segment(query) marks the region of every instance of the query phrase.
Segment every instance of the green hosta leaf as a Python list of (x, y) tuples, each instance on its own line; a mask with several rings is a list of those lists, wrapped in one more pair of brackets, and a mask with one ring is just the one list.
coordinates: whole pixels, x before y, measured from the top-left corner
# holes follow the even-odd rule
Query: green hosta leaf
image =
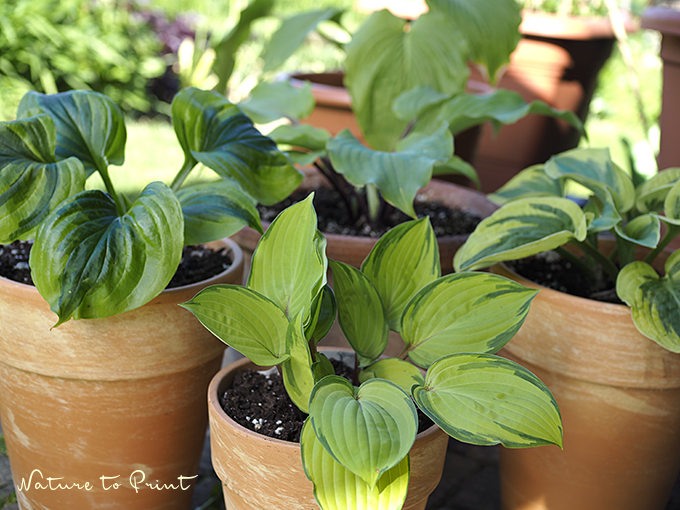
[(54, 153), (56, 141), (56, 134), (53, 123), (47, 115), (39, 115), (28, 119), (0, 123), (0, 243), (9, 243), (19, 239), (30, 239), (46, 216), (63, 200), (83, 190), (85, 185), (85, 173), (81, 162), (74, 157), (55, 163)]
[(338, 376), (328, 376), (317, 383), (312, 392), (309, 409), (310, 417), (316, 436), (329, 454), (338, 462), (373, 488), (382, 474), (397, 465), (408, 453), (415, 440), (418, 425), (416, 410), (409, 396), (393, 383), (383, 379), (373, 379), (363, 383), (357, 390), (346, 380)]
[(346, 510), (350, 509), (393, 510), (401, 509), (406, 497), (410, 473), (410, 461), (408, 456), (380, 477), (375, 487), (371, 487), (336, 461), (325, 449), (316, 436), (310, 420), (306, 420), (301, 434), (301, 452), (303, 465), (307, 478), (314, 483), (314, 494), (321, 510)]
[(563, 181), (558, 179), (554, 179), (546, 175), (543, 165), (534, 165), (520, 172), (498, 190), (494, 193), (488, 196), (491, 201), (499, 205), (514, 200), (521, 198), (536, 197), (551, 197), (549, 196), (564, 197), (564, 192)]
[(413, 396), (420, 409), (448, 434), (461, 441), (479, 445), (501, 444), (510, 448), (518, 448), (553, 444), (562, 447), (562, 423), (557, 403), (547, 387), (529, 371), (514, 362), (489, 354), (462, 354), (449, 355), (436, 361), (427, 372), (425, 386), (413, 389)]
[(329, 141), (327, 145), (332, 163), (337, 172), (343, 174), (348, 181), (355, 186), (361, 187), (371, 183), (377, 186), (385, 200), (413, 218), (417, 217), (412, 205), (418, 190), (428, 184), (431, 179), (433, 166), (438, 161), (447, 161), (453, 153), (453, 141), (446, 127), (442, 126), (436, 133), (426, 138), (411, 138), (404, 150), (393, 153), (374, 151), (362, 145), (349, 131), (345, 130)]
[(584, 208), (584, 212), (593, 215), (593, 219), (588, 222), (588, 234), (608, 231), (620, 224), (624, 220), (617, 210), (610, 192), (608, 189), (602, 189), (602, 195), (607, 197), (604, 201), (600, 200), (597, 196), (591, 197)]
[(302, 310), (306, 322), (311, 312), (311, 304), (319, 292), (326, 284), (327, 259), (325, 254), (326, 240), (317, 230), (317, 218), (312, 204), (313, 194), (310, 194), (305, 200), (291, 206), (278, 215), (260, 240), (253, 256), (251, 270), (247, 286), (272, 300), (284, 311), (287, 317), (292, 318)]
[(18, 110), (18, 118), (28, 117), (41, 113), (48, 114), (54, 122), (57, 132), (56, 159), (63, 160), (74, 156), (83, 163), (87, 176), (98, 170), (106, 173), (109, 165), (122, 165), (124, 161), (124, 151), (126, 139), (126, 129), (122, 112), (112, 99), (102, 94), (90, 91), (73, 91), (50, 95), (30, 91), (22, 98)]
[(660, 221), (657, 216), (650, 214), (646, 214), (635, 218), (626, 224), (624, 229), (620, 223), (615, 228), (617, 235), (630, 242), (638, 245), (650, 248), (655, 248), (659, 242), (660, 236)]
[(315, 382), (317, 382), (326, 376), (331, 375), (335, 375), (335, 369), (330, 361), (323, 353), (317, 352), (317, 360), (312, 365), (312, 369), (314, 377)]
[(402, 223), (385, 234), (376, 244), (362, 264), (361, 270), (375, 287), (385, 307), (390, 329), (401, 332), (401, 314), (409, 301), (422, 287), (439, 278), (441, 271), (437, 241), (428, 218)]
[(664, 202), (665, 218), (666, 222), (676, 225), (680, 225), (680, 181), (678, 181), (669, 190)]
[(509, 341), (519, 329), (527, 316), (531, 302), (538, 292), (527, 288), (503, 277), (484, 273), (463, 273), (448, 275), (426, 286), (407, 304), (402, 319), (402, 337), (410, 349), (409, 356), (413, 362), (422, 367), (428, 367), (439, 358), (451, 353), (495, 353)]
[(545, 165), (545, 173), (555, 179), (571, 179), (591, 190), (603, 203), (612, 200), (618, 212), (622, 214), (628, 212), (635, 204), (635, 190), (631, 179), (628, 174), (612, 161), (608, 149), (574, 149), (552, 157)]
[(259, 232), (263, 232), (258, 212), (252, 198), (248, 195), (234, 182), (222, 180), (217, 182), (201, 183), (186, 187), (177, 192), (177, 196), (180, 201), (184, 217), (184, 244), (188, 245), (204, 243), (231, 236), (247, 225)]
[(616, 284), (617, 295), (631, 307), (633, 320), (637, 328), (642, 334), (658, 343), (665, 348), (676, 353), (680, 353), (680, 251), (676, 251), (665, 263), (666, 276), (661, 278), (651, 266), (644, 262), (634, 262), (626, 266), (619, 274)]
[(311, 320), (305, 327), (306, 336), (308, 340), (312, 339), (316, 342), (324, 338), (331, 328), (336, 318), (337, 307), (335, 297), (332, 289), (327, 283), (316, 297), (312, 306)]
[(271, 205), (289, 196), (301, 183), (303, 175), (292, 166), (286, 156), (278, 151), (274, 142), (260, 133), (253, 125), (250, 119), (236, 106), (230, 103), (222, 96), (214, 92), (203, 91), (195, 88), (185, 88), (176, 95), (172, 104), (172, 117), (175, 131), (185, 156), (184, 168), (190, 168), (200, 161), (224, 178), (235, 180), (251, 195), (264, 205)]
[(58, 325), (72, 318), (99, 318), (111, 316), (142, 306), (160, 293), (170, 281), (180, 262), (183, 243), (183, 222), (180, 204), (173, 192), (163, 183), (155, 182), (148, 185), (125, 215), (119, 216), (111, 196), (97, 190), (85, 191), (66, 200), (47, 217), (40, 227), (30, 257), (33, 278), (39, 291), (59, 318)]
[(276, 82), (261, 82), (253, 88), (248, 99), (238, 105), (253, 121), (259, 124), (265, 124), (283, 118), (298, 121), (309, 116), (314, 108), (315, 101), (311, 91), (311, 84), (306, 83), (301, 87), (295, 87), (287, 81), (278, 81)]
[(466, 43), (445, 15), (430, 13), (424, 14), (410, 25), (410, 30), (405, 30), (406, 22), (384, 10), (372, 14), (356, 33), (347, 48), (346, 72), (345, 81), (352, 99), (352, 107), (368, 143), (377, 150), (390, 151), (405, 132), (409, 122), (399, 119), (392, 110), (392, 103), (403, 93), (425, 84), (440, 93), (449, 94), (463, 90), (468, 76)]
[(642, 212), (659, 212), (663, 210), (664, 206), (664, 202), (669, 191), (680, 179), (680, 168), (671, 168), (658, 173), (638, 187), (636, 191), (637, 192), (636, 207)]
[(487, 267), (496, 262), (526, 257), (561, 246), (573, 239), (583, 241), (587, 235), (585, 215), (577, 204), (565, 198), (553, 197), (522, 199), (507, 203), (500, 209), (482, 221), (454, 257), (454, 266), (457, 272)]
[(308, 413), (310, 396), (315, 383), (309, 346), (305, 337), (302, 322), (302, 315), (300, 314), (291, 320), (288, 326), (286, 336), (287, 349), (290, 357), (281, 364), (283, 381), (287, 392), (292, 402), (304, 413)]
[(262, 366), (271, 366), (280, 364), (289, 357), (286, 340), (289, 322), (282, 310), (269, 299), (247, 288), (234, 285), (213, 285), (202, 290), (189, 301), (180, 305), (193, 313), (204, 326), (223, 342), (243, 354), (256, 364)]
[(335, 17), (342, 12), (340, 9), (331, 8), (323, 10), (305, 12), (293, 16), (284, 20), (279, 28), (272, 36), (263, 53), (264, 66), (262, 71), (267, 72), (272, 71), (284, 63), (304, 41), (308, 34), (313, 30), (322, 22)]
[(330, 138), (330, 134), (327, 130), (306, 124), (299, 124), (295, 125), (283, 125), (279, 126), (269, 133), (269, 137), (273, 139), (277, 144), (281, 144), (309, 149), (311, 151), (325, 151), (327, 142)]
[(424, 110), (432, 106), (440, 103), (449, 98), (449, 96), (441, 93), (427, 85), (423, 85), (405, 92), (398, 96), (394, 102), (392, 108), (396, 116), (400, 119), (409, 122), (416, 120), (420, 113)]
[(459, 157), (454, 155), (453, 157), (444, 163), (437, 163), (433, 168), (433, 176), (442, 175), (459, 174), (464, 176), (474, 182), (478, 189), (481, 188), (481, 183), (478, 175), (474, 167)]
[(378, 292), (367, 276), (355, 268), (347, 264), (330, 260), (330, 264), (332, 269), (334, 286), (337, 292), (337, 300), (339, 323), (344, 334), (351, 346), (363, 360), (370, 362), (381, 356), (387, 346), (389, 329), (386, 312)]
[(386, 379), (396, 384), (409, 395), (411, 390), (414, 385), (424, 386), (425, 377), (419, 368), (408, 362), (397, 358), (385, 358), (377, 361), (360, 372), (359, 377), (360, 382), (364, 382), (374, 378), (379, 378)]

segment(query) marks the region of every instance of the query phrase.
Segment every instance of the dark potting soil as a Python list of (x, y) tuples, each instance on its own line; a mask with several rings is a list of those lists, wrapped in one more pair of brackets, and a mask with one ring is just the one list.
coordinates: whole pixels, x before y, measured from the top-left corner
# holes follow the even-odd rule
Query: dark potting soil
[[(319, 228), (323, 233), (379, 238), (392, 227), (412, 219), (402, 212), (394, 208), (383, 224), (377, 227), (373, 227), (361, 219), (358, 224), (352, 224), (350, 216), (340, 194), (335, 189), (320, 187), (314, 190), (315, 194), (313, 202), (317, 213)], [(432, 202), (426, 201), (424, 195), (417, 195), (414, 204), (415, 211), (419, 219), (429, 215), (436, 237), (463, 235), (471, 233), (482, 219), (478, 216), (463, 210), (449, 207), (439, 202)], [(283, 210), (309, 196), (310, 190), (298, 190), (285, 200), (272, 206), (258, 206), (262, 221), (270, 222)]]
[[(217, 251), (201, 245), (196, 246), (184, 246), (181, 261), (175, 274), (167, 288), (173, 288), (205, 280), (222, 272), (231, 266), (233, 261), (227, 249)], [(32, 241), (16, 241), (8, 245), (0, 245), (0, 276), (25, 284), (33, 285), (28, 263)]]

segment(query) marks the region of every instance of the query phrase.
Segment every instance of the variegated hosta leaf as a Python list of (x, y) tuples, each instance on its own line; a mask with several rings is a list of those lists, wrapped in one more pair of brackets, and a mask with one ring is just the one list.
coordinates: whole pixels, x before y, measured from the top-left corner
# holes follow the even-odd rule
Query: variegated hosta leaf
[(102, 94), (90, 91), (72, 91), (49, 95), (31, 91), (22, 98), (18, 110), (18, 117), (23, 118), (43, 113), (49, 114), (55, 125), (57, 134), (56, 159), (61, 160), (76, 156), (83, 164), (88, 177), (96, 170), (106, 174), (109, 164), (122, 165), (124, 161), (124, 151), (126, 139), (126, 129), (122, 112), (112, 99)]
[(408, 455), (380, 477), (375, 487), (371, 487), (336, 461), (325, 449), (316, 436), (310, 420), (306, 420), (301, 434), (301, 448), (302, 462), (307, 478), (314, 483), (314, 494), (317, 502), (322, 510), (401, 510), (406, 497), (410, 474), (410, 460)]
[(454, 257), (454, 267), (457, 272), (487, 267), (497, 262), (526, 257), (561, 246), (573, 239), (583, 241), (587, 234), (585, 215), (578, 205), (569, 199), (556, 197), (522, 199), (510, 202), (482, 221)]
[(0, 243), (10, 243), (18, 239), (30, 239), (46, 216), (63, 200), (82, 191), (85, 185), (85, 172), (82, 164), (77, 158), (70, 158), (56, 163), (54, 155), (56, 140), (56, 133), (53, 122), (47, 115), (39, 115), (28, 119), (0, 123)]
[(202, 290), (189, 301), (180, 305), (188, 310), (210, 331), (223, 342), (243, 354), (256, 364), (262, 366), (271, 366), (280, 364), (289, 357), (286, 340), (289, 321), (281, 309), (269, 299), (250, 289), (234, 285), (213, 285)]
[(278, 81), (274, 82), (261, 82), (252, 89), (247, 100), (238, 104), (242, 111), (248, 115), (255, 123), (264, 124), (285, 118), (295, 121), (308, 117), (314, 109), (315, 101), (311, 91), (311, 84), (307, 83), (301, 87), (295, 87), (287, 81)]
[(393, 153), (376, 151), (363, 146), (348, 130), (344, 130), (334, 138), (328, 141), (327, 146), (331, 161), (336, 171), (344, 176), (353, 186), (362, 187), (370, 183), (375, 184), (385, 200), (411, 217), (416, 218), (413, 202), (418, 190), (428, 184), (431, 179), (434, 163), (447, 161), (453, 155), (453, 139), (444, 124), (433, 135), (425, 137), (420, 134), (415, 138), (408, 140), (402, 150)]
[(388, 342), (389, 328), (386, 311), (377, 290), (368, 278), (362, 272), (347, 264), (331, 260), (330, 264), (333, 272), (333, 282), (336, 292), (338, 311), (339, 324), (346, 338), (356, 353), (364, 360), (369, 363), (383, 354)]
[(302, 319), (302, 314), (300, 313), (290, 321), (287, 330), (286, 337), (287, 349), (290, 357), (281, 363), (282, 376), (286, 390), (292, 402), (304, 413), (309, 413), (309, 400), (315, 381), (312, 367), (313, 363), (308, 344), (304, 334)]
[(419, 368), (408, 362), (397, 358), (388, 358), (379, 360), (367, 367), (359, 373), (359, 379), (362, 383), (371, 379), (378, 378), (386, 379), (396, 384), (409, 395), (411, 390), (414, 385), (424, 386), (425, 377)]
[(401, 315), (407, 303), (422, 287), (437, 279), (441, 274), (438, 245), (428, 217), (401, 224), (387, 232), (376, 244), (362, 264), (361, 270), (375, 287), (386, 309), (390, 329), (399, 332), (401, 328)]
[(658, 173), (651, 178), (640, 185), (636, 191), (637, 195), (636, 206), (641, 212), (661, 212), (664, 208), (664, 202), (669, 191), (680, 179), (680, 168), (671, 168)]
[(664, 208), (666, 221), (675, 225), (680, 225), (680, 181), (678, 181), (669, 190), (664, 202)]
[(655, 248), (659, 242), (660, 236), (660, 221), (657, 216), (650, 214), (646, 214), (637, 217), (628, 222), (624, 227), (619, 223), (615, 228), (616, 234), (622, 238), (632, 243), (649, 248)]
[(438, 360), (428, 370), (424, 387), (413, 388), (413, 397), (420, 409), (448, 434), (461, 441), (479, 445), (501, 444), (510, 448), (519, 448), (552, 444), (562, 447), (562, 426), (560, 412), (556, 401), (547, 387), (535, 376), (520, 365), (494, 355), (461, 353), (449, 355)]
[(316, 342), (324, 338), (331, 328), (335, 320), (337, 311), (337, 306), (334, 294), (332, 289), (327, 283), (316, 297), (313, 304), (309, 322), (305, 326), (305, 334), (307, 339)]
[(519, 329), (527, 316), (531, 302), (538, 292), (500, 276), (484, 273), (463, 273), (448, 275), (426, 286), (407, 304), (402, 319), (402, 337), (410, 348), (409, 357), (417, 365), (427, 368), (439, 358), (451, 353), (495, 353), (509, 341)]
[(191, 88), (184, 88), (174, 97), (172, 105), (173, 126), (185, 156), (184, 170), (188, 171), (199, 161), (224, 178), (235, 180), (251, 195), (264, 205), (271, 205), (289, 196), (299, 185), (303, 178), (302, 173), (295, 169), (284, 154), (278, 151), (274, 142), (260, 133), (253, 125), (251, 120), (225, 98), (217, 93)]
[(415, 407), (409, 396), (393, 383), (383, 379), (372, 379), (355, 388), (344, 378), (337, 376), (328, 376), (317, 383), (312, 392), (309, 409), (310, 417), (316, 436), (329, 454), (337, 461), (373, 488), (382, 474), (394, 467), (408, 454), (417, 433), (417, 416)]
[(330, 134), (327, 130), (306, 124), (299, 124), (295, 125), (280, 125), (267, 135), (278, 144), (293, 146), (308, 149), (311, 151), (325, 151), (326, 143), (330, 138)]
[(676, 353), (680, 353), (680, 251), (676, 251), (665, 263), (666, 277), (660, 277), (650, 265), (640, 261), (629, 264), (619, 273), (616, 284), (617, 295), (631, 307), (633, 320), (637, 328), (642, 334), (658, 343), (665, 348)]
[(255, 202), (237, 183), (225, 180), (215, 182), (201, 183), (185, 187), (177, 192), (177, 196), (180, 201), (184, 218), (184, 245), (190, 245), (204, 243), (231, 236), (247, 225), (261, 233), (263, 232)]
[(180, 262), (183, 244), (183, 222), (180, 204), (173, 192), (163, 183), (155, 182), (148, 185), (123, 216), (119, 216), (112, 197), (98, 190), (84, 191), (62, 202), (42, 223), (31, 251), (30, 264), (35, 285), (53, 310), (59, 317), (58, 325), (70, 319), (109, 317), (142, 306), (160, 293), (170, 281)]
[[(571, 179), (591, 190), (603, 203), (612, 200), (619, 214), (627, 213), (635, 204), (635, 189), (631, 179), (626, 172), (613, 162), (608, 149), (594, 149), (588, 148), (571, 150), (552, 157), (545, 165), (545, 173), (555, 179)], [(604, 191), (608, 191), (610, 195)]]
[(498, 190), (492, 194), (488, 195), (489, 200), (500, 205), (510, 201), (522, 198), (537, 197), (564, 197), (564, 188), (562, 180), (550, 178), (544, 171), (544, 164), (531, 166), (525, 169), (520, 172), (511, 179)]
[(588, 233), (591, 234), (608, 231), (620, 224), (624, 220), (617, 210), (612, 197), (610, 190), (605, 188), (601, 190), (601, 195), (608, 197), (603, 201), (597, 196), (593, 196), (589, 199), (584, 208), (584, 212), (593, 216), (588, 222)]
[(327, 259), (325, 254), (326, 240), (317, 229), (317, 217), (312, 202), (314, 194), (310, 194), (305, 200), (291, 206), (277, 216), (260, 240), (253, 256), (251, 270), (247, 286), (272, 300), (283, 310), (288, 318), (292, 318), (303, 310), (305, 323), (311, 312), (311, 304), (317, 295), (326, 284)]

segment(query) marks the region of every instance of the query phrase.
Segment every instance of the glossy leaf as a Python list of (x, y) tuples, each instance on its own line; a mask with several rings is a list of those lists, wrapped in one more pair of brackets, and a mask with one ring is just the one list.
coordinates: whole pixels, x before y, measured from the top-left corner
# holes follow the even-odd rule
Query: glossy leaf
[(282, 310), (269, 299), (250, 289), (234, 285), (213, 285), (202, 290), (189, 301), (180, 305), (190, 311), (210, 331), (223, 342), (249, 358), (254, 363), (261, 366), (271, 366), (279, 364), (289, 358), (286, 341), (289, 322)]
[(539, 197), (522, 199), (510, 202), (482, 221), (454, 257), (454, 267), (457, 272), (487, 267), (496, 262), (521, 258), (559, 247), (573, 239), (583, 241), (586, 236), (586, 217), (577, 204), (568, 199), (556, 197)]
[(371, 487), (336, 461), (325, 449), (316, 436), (309, 418), (304, 424), (301, 436), (301, 448), (302, 462), (307, 478), (314, 483), (314, 497), (322, 510), (398, 510), (402, 508), (407, 492), (410, 473), (410, 463), (408, 455), (380, 477), (375, 487)]
[(281, 363), (282, 376), (287, 393), (294, 404), (304, 413), (308, 413), (310, 396), (315, 383), (312, 367), (312, 359), (302, 323), (302, 315), (301, 313), (290, 321), (287, 329), (286, 338), (287, 350), (290, 357)]
[(408, 453), (415, 440), (418, 425), (416, 410), (409, 396), (393, 383), (382, 379), (369, 380), (356, 389), (346, 380), (338, 376), (328, 376), (317, 383), (312, 392), (309, 409), (310, 417), (316, 436), (329, 454), (338, 462), (373, 488), (382, 474), (397, 465)]
[(337, 311), (337, 303), (332, 289), (327, 283), (316, 297), (312, 306), (311, 320), (305, 327), (305, 331), (307, 339), (312, 339), (317, 342), (325, 337), (335, 322)]
[(447, 433), (460, 441), (480, 445), (502, 444), (510, 449), (553, 444), (562, 447), (562, 423), (557, 403), (547, 387), (535, 376), (518, 364), (490, 354), (461, 353), (443, 357), (433, 364), (427, 373), (425, 386), (413, 389), (413, 396), (419, 408)]
[(325, 151), (327, 141), (330, 139), (330, 134), (327, 130), (306, 124), (298, 124), (294, 125), (280, 125), (268, 134), (277, 144), (281, 144), (304, 148), (313, 151)]
[(627, 223), (624, 229), (620, 224), (615, 227), (616, 234), (622, 238), (632, 243), (649, 248), (655, 248), (659, 242), (660, 236), (660, 221), (658, 217), (650, 214), (640, 216), (636, 217)]
[(394, 383), (408, 394), (411, 392), (411, 388), (415, 385), (421, 386), (424, 385), (425, 377), (419, 368), (408, 362), (397, 358), (386, 358), (379, 360), (367, 367), (359, 373), (359, 379), (362, 383), (371, 379), (378, 378), (386, 379)]
[(295, 87), (287, 81), (278, 81), (274, 82), (261, 82), (252, 89), (248, 99), (238, 105), (255, 123), (264, 124), (283, 118), (298, 121), (309, 116), (314, 108), (315, 101), (311, 91), (311, 84), (306, 83), (301, 87)]
[(35, 285), (53, 310), (59, 317), (58, 325), (70, 319), (109, 317), (141, 306), (159, 294), (170, 281), (180, 262), (183, 243), (183, 223), (180, 204), (173, 192), (163, 183), (155, 182), (148, 185), (124, 216), (120, 217), (110, 196), (98, 190), (84, 191), (60, 204), (42, 223), (31, 251), (30, 262)]
[(663, 210), (664, 206), (664, 202), (669, 191), (680, 179), (680, 168), (671, 168), (658, 173), (640, 185), (636, 191), (637, 195), (636, 206), (641, 212), (659, 212)]
[(513, 177), (497, 191), (487, 196), (490, 200), (498, 205), (521, 198), (538, 197), (564, 197), (564, 192), (563, 181), (558, 179), (554, 179), (546, 175), (544, 169), (544, 165), (535, 165), (523, 170)]
[(74, 157), (56, 163), (54, 155), (56, 140), (56, 134), (53, 123), (47, 115), (39, 115), (28, 119), (0, 123), (0, 243), (10, 243), (18, 239), (24, 240), (32, 238), (40, 224), (53, 209), (65, 199), (83, 190), (85, 185), (85, 173), (81, 162)]
[(600, 195), (606, 197), (603, 201), (597, 196), (592, 196), (583, 209), (585, 213), (590, 213), (594, 216), (588, 223), (588, 234), (594, 234), (610, 230), (623, 222), (623, 218), (617, 209), (613, 198), (609, 189), (603, 188)]
[(328, 358), (321, 352), (316, 353), (317, 359), (312, 365), (312, 369), (314, 377), (315, 382), (317, 382), (326, 376), (331, 375), (335, 375), (335, 370), (332, 364)]
[(524, 323), (531, 302), (538, 292), (500, 276), (484, 273), (463, 273), (447, 275), (424, 287), (406, 306), (402, 320), (402, 338), (410, 348), (409, 357), (417, 365), (427, 368), (441, 357), (451, 353), (495, 353), (509, 341)]

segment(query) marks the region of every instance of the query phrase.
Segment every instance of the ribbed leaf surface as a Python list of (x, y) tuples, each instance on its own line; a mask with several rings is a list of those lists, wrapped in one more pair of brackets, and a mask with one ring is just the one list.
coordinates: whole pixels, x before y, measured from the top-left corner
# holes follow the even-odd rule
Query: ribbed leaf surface
[(424, 376), (420, 369), (409, 362), (396, 358), (386, 358), (377, 361), (363, 370), (359, 374), (359, 381), (364, 382), (374, 378), (379, 378), (386, 379), (396, 384), (409, 395), (411, 391), (411, 388), (415, 385), (423, 385), (425, 380)]
[(315, 383), (312, 367), (312, 360), (308, 344), (304, 334), (302, 322), (302, 314), (300, 313), (290, 321), (287, 329), (286, 338), (287, 350), (290, 357), (281, 363), (282, 375), (287, 393), (295, 405), (304, 413), (308, 413), (310, 396)]

